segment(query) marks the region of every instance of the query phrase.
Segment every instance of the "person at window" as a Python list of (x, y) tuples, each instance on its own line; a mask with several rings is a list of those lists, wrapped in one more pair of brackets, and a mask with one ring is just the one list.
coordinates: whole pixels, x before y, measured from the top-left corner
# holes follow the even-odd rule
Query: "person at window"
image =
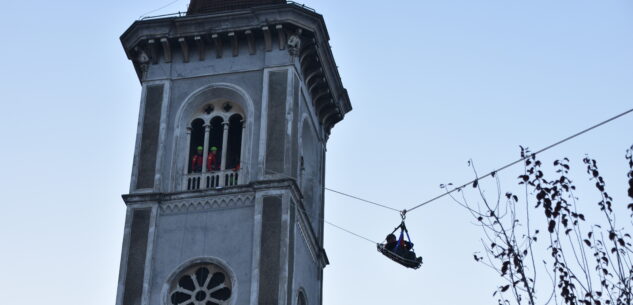
[(210, 171), (219, 170), (219, 165), (218, 163), (219, 161), (217, 157), (217, 147), (213, 146), (209, 149), (209, 153), (207, 159), (207, 171)]
[(192, 172), (201, 172), (202, 168), (203, 160), (203, 149), (202, 145), (197, 147), (197, 152), (193, 157), (191, 163), (191, 168)]

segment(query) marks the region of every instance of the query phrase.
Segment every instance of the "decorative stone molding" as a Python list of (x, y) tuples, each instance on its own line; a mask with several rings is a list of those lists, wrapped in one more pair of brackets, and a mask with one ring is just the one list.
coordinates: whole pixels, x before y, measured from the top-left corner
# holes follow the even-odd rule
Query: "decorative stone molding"
[(302, 29), (298, 28), (288, 39), (287, 43), (288, 49), (289, 54), (294, 57), (299, 55), (300, 54), (301, 46), (301, 39)]
[(171, 201), (160, 203), (160, 210), (161, 214), (166, 214), (179, 213), (191, 211), (198, 211), (220, 209), (240, 208), (254, 205), (254, 194), (237, 194), (228, 196), (201, 198), (196, 198), (185, 200)]
[[(347, 92), (343, 86), (328, 42), (329, 36), (322, 16), (307, 7), (290, 2), (271, 6), (259, 6), (246, 10), (233, 11), (229, 14), (213, 12), (183, 16), (176, 16), (144, 19), (136, 22), (120, 37), (129, 59), (133, 59), (135, 48), (141, 49), (149, 56), (151, 65), (169, 64), (177, 58), (182, 58), (183, 63), (189, 62), (189, 49), (188, 40), (194, 41), (197, 48), (199, 60), (205, 60), (205, 51), (213, 49), (215, 56), (214, 61), (229, 60), (223, 53), (227, 44), (226, 51), (230, 50), (233, 58), (247, 53), (252, 55), (262, 49), (266, 52), (273, 52), (273, 44), (278, 44), (278, 50), (287, 50), (290, 58), (294, 63), (297, 58), (301, 74), (306, 77), (303, 81), (314, 106), (319, 109), (316, 114), (326, 134), (352, 109)], [(142, 69), (139, 62), (134, 61), (138, 76), (142, 79)], [(241, 48), (248, 48), (247, 52), (240, 52)], [(183, 55), (174, 57), (176, 53)]]

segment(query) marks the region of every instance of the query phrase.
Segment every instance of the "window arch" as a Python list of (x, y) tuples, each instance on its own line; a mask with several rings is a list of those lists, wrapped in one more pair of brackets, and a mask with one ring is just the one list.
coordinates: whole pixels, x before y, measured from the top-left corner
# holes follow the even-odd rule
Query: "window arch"
[(307, 299), (303, 290), (304, 289), (300, 289), (298, 292), (297, 301), (296, 305), (307, 305)]
[(238, 104), (225, 100), (215, 100), (205, 104), (195, 112), (187, 129), (188, 146), (186, 178), (185, 185), (187, 190), (192, 190), (230, 186), (239, 184), (239, 174), (242, 156), (244, 117), (244, 112)]

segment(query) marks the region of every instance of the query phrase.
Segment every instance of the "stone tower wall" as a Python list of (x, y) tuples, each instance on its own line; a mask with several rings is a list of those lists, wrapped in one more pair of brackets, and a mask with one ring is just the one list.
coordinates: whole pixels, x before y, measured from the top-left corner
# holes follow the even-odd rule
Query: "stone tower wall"
[[(322, 271), (328, 262), (323, 246), (323, 189), (325, 146), (330, 129), (350, 107), (332, 59), (322, 18), (313, 12), (287, 4), (284, 10), (259, 10), (231, 15), (206, 15), (138, 21), (121, 38), (128, 55), (133, 62), (143, 87), (140, 109), (136, 148), (129, 194), (123, 196), (128, 208), (122, 254), (117, 305), (156, 305), (171, 304), (190, 275), (204, 268), (214, 276), (216, 271), (225, 274), (225, 281), (214, 289), (231, 289), (230, 304), (295, 304), (300, 292), (313, 304), (321, 304)], [(211, 117), (227, 103), (243, 118), (240, 167), (217, 170), (220, 182), (214, 178), (215, 172), (191, 172), (190, 159), (192, 119)], [(294, 33), (302, 38), (303, 46), (286, 44)], [(205, 297), (192, 288), (191, 297)]]

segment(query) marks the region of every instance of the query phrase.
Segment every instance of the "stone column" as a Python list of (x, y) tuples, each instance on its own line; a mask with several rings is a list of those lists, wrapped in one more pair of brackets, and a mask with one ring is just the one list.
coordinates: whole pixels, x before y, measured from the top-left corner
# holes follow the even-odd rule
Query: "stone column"
[(187, 127), (186, 136), (187, 134), (187, 139), (186, 144), (187, 142), (186, 151), (187, 151), (185, 165), (184, 169), (184, 173), (186, 176), (189, 172), (190, 158), (191, 150), (190, 152), (191, 146), (191, 135), (192, 129), (191, 127)]
[(205, 124), (204, 126), (205, 130), (204, 140), (203, 155), (203, 160), (202, 171), (203, 173), (207, 172), (207, 163), (209, 144), (209, 138), (210, 130), (211, 126), (209, 124)]
[(245, 148), (245, 129), (246, 125), (244, 120), (241, 120), (241, 129), (242, 127), (241, 133), (240, 156), (239, 160), (240, 170), (236, 173), (238, 173), (238, 179), (237, 183), (240, 184), (246, 183), (243, 177), (246, 170), (242, 169), (244, 166), (244, 160), (243, 160)]
[(223, 131), (222, 148), (221, 163), (220, 170), (225, 170), (226, 162), (226, 158), (227, 148), (228, 138), (229, 124), (228, 122), (224, 122), (222, 123), (223, 127)]

